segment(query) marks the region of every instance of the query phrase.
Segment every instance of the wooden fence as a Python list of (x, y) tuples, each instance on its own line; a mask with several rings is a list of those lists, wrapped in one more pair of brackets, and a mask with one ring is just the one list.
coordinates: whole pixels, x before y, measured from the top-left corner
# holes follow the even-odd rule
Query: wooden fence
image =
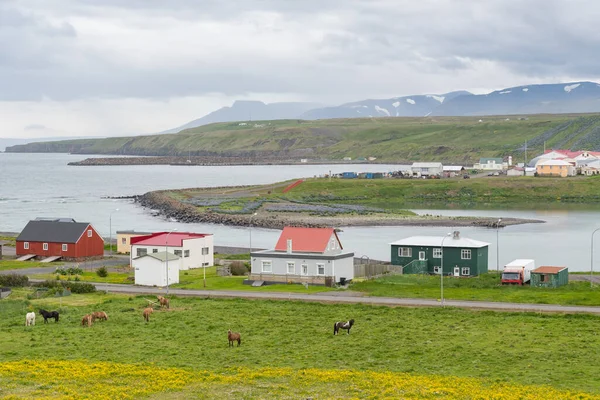
[(402, 268), (401, 266), (385, 264), (367, 263), (362, 264), (354, 264), (354, 278), (365, 278), (369, 279), (373, 278), (387, 274), (402, 274)]

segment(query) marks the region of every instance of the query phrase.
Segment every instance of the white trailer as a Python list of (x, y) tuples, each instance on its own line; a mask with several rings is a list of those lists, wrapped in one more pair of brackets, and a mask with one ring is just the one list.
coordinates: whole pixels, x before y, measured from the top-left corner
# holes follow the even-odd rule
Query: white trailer
[(533, 259), (517, 259), (505, 265), (502, 274), (502, 284), (514, 284), (523, 285), (529, 283), (531, 275), (531, 271), (535, 269), (535, 263)]

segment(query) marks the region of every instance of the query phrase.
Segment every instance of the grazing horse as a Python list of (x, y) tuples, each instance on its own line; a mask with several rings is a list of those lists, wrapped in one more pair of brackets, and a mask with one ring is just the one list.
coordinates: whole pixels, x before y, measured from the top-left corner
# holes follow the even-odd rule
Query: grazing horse
[(168, 310), (170, 307), (170, 303), (169, 299), (159, 295), (157, 298), (159, 302), (161, 308), (165, 306)]
[(35, 324), (35, 312), (30, 312), (26, 314), (26, 326), (36, 325)]
[(236, 340), (238, 344), (238, 348), (241, 344), (241, 337), (240, 333), (234, 332), (232, 332), (229, 328), (228, 333), (228, 347), (234, 347), (234, 343)]
[(96, 319), (101, 320), (108, 320), (108, 316), (107, 316), (106, 312), (101, 311), (97, 312), (99, 311), (92, 313), (92, 321), (95, 321)]
[(92, 316), (91, 314), (87, 314), (82, 318), (81, 323), (81, 325), (91, 327), (93, 322)]
[(340, 329), (345, 329), (347, 330), (347, 334), (349, 334), (351, 328), (354, 324), (354, 320), (350, 319), (349, 321), (343, 322), (335, 322), (334, 325), (334, 335), (338, 334)]
[(59, 321), (59, 313), (56, 311), (52, 311), (50, 312), (43, 309), (40, 309), (39, 312), (43, 317), (44, 319), (44, 323), (48, 323), (48, 319), (53, 318), (55, 319), (55, 323)]
[(149, 308), (145, 308), (143, 312), (143, 316), (146, 322), (149, 322), (149, 317), (153, 312), (153, 308), (151, 307), (147, 307)]

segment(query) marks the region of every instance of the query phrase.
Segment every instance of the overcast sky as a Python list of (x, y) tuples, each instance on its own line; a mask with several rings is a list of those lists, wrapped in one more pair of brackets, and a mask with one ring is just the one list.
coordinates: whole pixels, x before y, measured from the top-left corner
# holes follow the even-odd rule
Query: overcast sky
[(600, 30), (596, 29), (600, 18), (600, 2), (592, 0), (218, 0), (0, 0), (0, 137), (103, 136), (149, 133), (173, 128), (241, 98), (266, 101), (310, 101), (333, 104), (370, 98), (387, 98), (410, 94), (441, 93), (462, 89), (480, 93), (517, 85), (585, 80), (600, 81)]

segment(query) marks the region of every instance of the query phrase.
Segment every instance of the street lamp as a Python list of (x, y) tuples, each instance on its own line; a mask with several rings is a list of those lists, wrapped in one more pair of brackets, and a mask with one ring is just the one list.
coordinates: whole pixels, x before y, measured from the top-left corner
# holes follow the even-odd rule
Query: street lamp
[(442, 307), (444, 307), (444, 303), (443, 284), (443, 267), (444, 255), (443, 246), (445, 239), (446, 239), (451, 236), (451, 233), (447, 233), (442, 239), (441, 244), (441, 269), (440, 273), (441, 277), (440, 281), (441, 293), (441, 303)]
[(111, 257), (113, 255), (112, 238), (112, 214), (119, 211), (118, 207), (117, 209), (113, 210), (109, 215), (109, 241), (110, 253)]
[(250, 254), (252, 251), (252, 236), (251, 232), (252, 226), (252, 218), (257, 215), (257, 213), (253, 213), (250, 218), (249, 229), (249, 240)]
[(591, 258), (590, 277), (590, 286), (593, 287), (593, 280), (592, 282), (593, 274), (593, 251), (594, 239), (594, 235), (598, 230), (599, 232), (600, 228), (598, 228), (594, 230), (591, 236)]
[(169, 259), (167, 245), (168, 247), (168, 239), (169, 235), (175, 231), (177, 231), (177, 227), (171, 230), (171, 231), (167, 233), (165, 241), (165, 249), (166, 269), (166, 276), (167, 280), (166, 293), (168, 297), (169, 291), (169, 270), (168, 263)]
[(497, 272), (499, 272), (499, 225), (502, 220), (501, 217), (500, 220), (499, 218), (496, 224), (497, 226)]

